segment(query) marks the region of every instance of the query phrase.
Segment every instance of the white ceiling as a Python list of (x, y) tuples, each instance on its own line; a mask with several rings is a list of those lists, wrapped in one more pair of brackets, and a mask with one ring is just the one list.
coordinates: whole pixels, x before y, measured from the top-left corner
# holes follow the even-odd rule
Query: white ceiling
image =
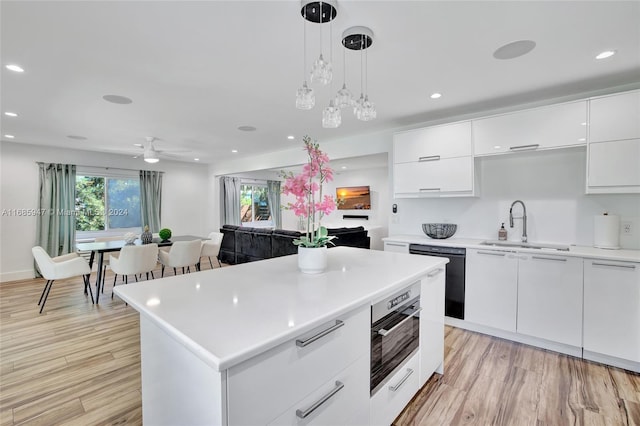
[[(321, 141), (405, 126), (458, 114), (469, 113), (640, 82), (640, 1), (552, 1), (532, 2), (510, 1), (338, 1), (338, 16), (330, 26), (333, 40), (334, 88), (313, 86), (317, 94), (316, 107), (310, 111), (295, 110), (295, 90), (302, 84), (303, 23), (299, 1), (43, 1), (1, 1), (1, 110), (18, 112), (18, 118), (2, 117), (2, 135), (15, 134), (14, 142), (136, 154), (141, 151), (132, 144), (144, 142), (146, 135), (159, 138), (155, 148), (191, 151), (176, 154), (190, 162), (195, 156), (208, 163), (296, 147), (305, 133)], [(340, 42), (342, 31), (354, 25), (365, 25), (375, 33), (372, 47), (368, 51), (368, 93), (378, 109), (377, 121), (359, 122), (350, 111), (343, 110), (343, 125), (337, 129), (321, 128), (321, 110), (342, 84), (343, 54)], [(511, 60), (494, 60), (492, 53), (507, 42), (531, 39), (538, 44), (530, 54)], [(347, 86), (360, 95), (360, 53), (349, 51), (347, 55)], [(320, 51), (319, 24), (307, 24), (308, 69)], [(134, 103), (122, 106), (104, 101), (102, 95), (126, 95)], [(619, 52), (611, 58), (597, 62), (594, 55), (610, 48)], [(329, 56), (329, 24), (324, 24), (324, 55)], [(26, 70), (19, 75), (3, 67), (13, 62)], [(256, 126), (255, 132), (240, 132), (238, 126)], [(434, 101), (428, 96), (439, 91), (444, 97)], [(88, 138), (83, 141), (69, 139), (69, 134)]]

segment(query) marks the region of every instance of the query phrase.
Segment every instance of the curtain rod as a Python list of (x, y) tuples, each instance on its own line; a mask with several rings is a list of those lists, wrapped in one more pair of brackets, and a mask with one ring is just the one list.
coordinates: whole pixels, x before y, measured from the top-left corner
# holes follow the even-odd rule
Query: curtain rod
[[(114, 167), (94, 166), (85, 165), (73, 164), (77, 167), (92, 168), (96, 168), (108, 170), (114, 169), (112, 170), (134, 171), (136, 172), (143, 171), (155, 171), (153, 170), (131, 169)], [(47, 163), (39, 161), (34, 162), (37, 164), (56, 164), (54, 163)], [(164, 173), (164, 171), (156, 171), (159, 173)]]

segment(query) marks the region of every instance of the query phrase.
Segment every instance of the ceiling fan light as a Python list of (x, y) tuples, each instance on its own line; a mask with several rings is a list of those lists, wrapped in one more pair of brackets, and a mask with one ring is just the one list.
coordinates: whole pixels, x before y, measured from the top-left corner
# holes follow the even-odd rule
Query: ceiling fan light
[(159, 162), (159, 158), (144, 158), (144, 161), (148, 163), (155, 163)]

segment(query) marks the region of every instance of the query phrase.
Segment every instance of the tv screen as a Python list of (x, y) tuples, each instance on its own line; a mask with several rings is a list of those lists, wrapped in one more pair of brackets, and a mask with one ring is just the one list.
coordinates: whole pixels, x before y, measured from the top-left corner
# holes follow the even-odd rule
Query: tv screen
[(370, 192), (369, 186), (355, 186), (353, 187), (340, 187), (336, 188), (336, 199), (340, 201), (338, 205), (338, 210), (367, 210), (371, 209)]

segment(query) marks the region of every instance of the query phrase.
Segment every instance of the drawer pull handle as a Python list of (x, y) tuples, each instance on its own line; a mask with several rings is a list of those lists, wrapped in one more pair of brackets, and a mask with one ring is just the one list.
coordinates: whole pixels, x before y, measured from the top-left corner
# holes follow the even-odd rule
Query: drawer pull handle
[(430, 278), (431, 278), (443, 272), (443, 269), (439, 268), (427, 274), (427, 277)]
[(313, 336), (305, 340), (296, 339), (296, 345), (299, 347), (304, 347), (310, 344), (343, 326), (344, 326), (344, 322), (336, 319), (335, 324)]
[(393, 386), (389, 386), (389, 390), (393, 392), (396, 392), (404, 383), (414, 371), (414, 370), (409, 368), (408, 367), (407, 372), (405, 375), (397, 384)]
[(387, 242), (386, 245), (391, 246), (403, 247), (407, 247), (407, 245), (406, 244), (396, 243), (391, 243)]
[(631, 269), (635, 269), (635, 265), (626, 265), (610, 264), (593, 262), (592, 265), (595, 266), (602, 266), (620, 268)]
[(323, 396), (306, 410), (297, 409), (296, 414), (298, 418), (303, 419), (307, 417), (328, 400), (343, 388), (344, 388), (344, 384), (339, 381), (335, 381), (335, 387), (329, 392)]
[(420, 188), (419, 191), (439, 191), (442, 189), (440, 188)]
[(492, 252), (478, 251), (477, 254), (487, 255), (498, 256), (504, 257), (507, 254), (504, 252)]
[(420, 307), (417, 309), (411, 314), (397, 324), (389, 330), (381, 329), (377, 333), (383, 336), (386, 336), (391, 333), (406, 322), (410, 320), (423, 309)]
[(429, 156), (419, 157), (419, 162), (433, 161), (437, 161), (440, 160), (440, 155), (436, 155), (432, 156)]
[(566, 258), (554, 257), (548, 257), (536, 256), (532, 256), (532, 259), (543, 260), (548, 260), (555, 261), (566, 262), (567, 260)]
[(515, 146), (508, 148), (511, 150), (534, 150), (538, 148), (539, 146), (539, 144), (531, 144), (527, 145)]

